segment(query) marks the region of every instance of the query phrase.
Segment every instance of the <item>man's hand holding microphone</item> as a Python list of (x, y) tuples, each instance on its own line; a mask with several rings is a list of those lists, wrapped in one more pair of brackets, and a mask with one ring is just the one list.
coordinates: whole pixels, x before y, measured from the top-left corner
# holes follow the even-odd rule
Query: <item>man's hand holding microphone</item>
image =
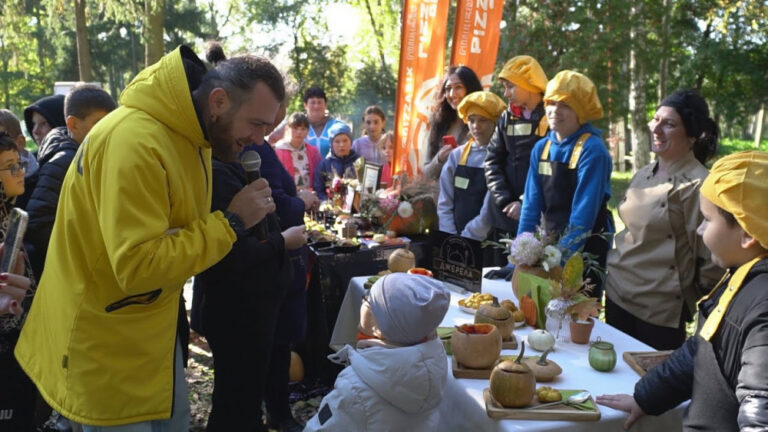
[[(241, 158), (241, 163), (247, 174), (248, 184), (239, 192), (235, 195), (226, 211), (228, 220), (238, 236), (243, 235), (238, 230), (238, 216), (244, 226), (242, 230), (243, 232), (256, 225), (256, 235), (261, 240), (266, 240), (268, 235), (268, 226), (264, 218), (276, 209), (271, 189), (266, 179), (260, 177), (261, 157), (254, 151), (246, 151)], [(290, 250), (297, 249), (306, 244), (306, 228), (302, 225), (286, 229), (281, 233), (284, 239), (286, 249)], [(301, 197), (306, 206), (308, 200)]]

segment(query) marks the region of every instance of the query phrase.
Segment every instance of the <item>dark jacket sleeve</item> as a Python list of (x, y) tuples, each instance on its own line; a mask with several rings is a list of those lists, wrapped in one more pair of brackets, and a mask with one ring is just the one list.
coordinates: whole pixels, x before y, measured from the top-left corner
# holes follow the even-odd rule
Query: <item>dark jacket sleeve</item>
[(31, 262), (35, 271), (39, 275), (42, 268), (55, 219), (58, 202), (64, 178), (69, 167), (75, 155), (75, 151), (68, 149), (60, 152), (39, 168), (36, 174), (37, 180), (26, 207), (29, 216), (28, 227), (24, 240), (33, 246), (29, 248)]
[[(759, 303), (751, 313), (757, 316), (750, 324), (744, 344), (741, 359), (741, 369), (738, 375), (738, 381), (736, 387), (736, 396), (740, 404), (737, 420), (741, 431), (755, 431), (768, 429), (768, 370), (765, 366), (765, 360), (768, 356), (768, 308)], [(761, 274), (751, 282), (763, 286), (768, 286), (768, 274)]]
[(507, 183), (505, 172), (507, 161), (509, 154), (505, 145), (503, 126), (506, 120), (507, 113), (503, 113), (496, 126), (495, 131), (487, 147), (487, 154), (485, 162), (485, 174), (488, 187), (492, 199), (498, 208), (501, 209), (518, 198), (513, 196), (510, 186)]
[(677, 406), (690, 398), (692, 393), (694, 357), (698, 346), (698, 335), (687, 339), (685, 343), (668, 357), (664, 362), (653, 368), (636, 384), (634, 395), (636, 401), (646, 414), (659, 415)]
[[(218, 263), (205, 272), (203, 277), (213, 282), (211, 276), (236, 281), (258, 281), (257, 276), (264, 273), (264, 269), (280, 269), (283, 265), (283, 257), (285, 253), (284, 240), (280, 232), (270, 232), (266, 241), (259, 241), (255, 235), (250, 235), (237, 239), (233, 245), (232, 250)], [(235, 195), (244, 187), (244, 183), (226, 166), (214, 163), (213, 172), (212, 211), (225, 210)], [(260, 286), (267, 284), (253, 283)]]
[(274, 201), (276, 206), (276, 211), (281, 229), (286, 229), (290, 227), (303, 224), (303, 217), (305, 208), (304, 201), (296, 196), (296, 190), (293, 179), (287, 172), (277, 158), (275, 158), (276, 165), (272, 163), (268, 170), (262, 170), (262, 175), (269, 183)]

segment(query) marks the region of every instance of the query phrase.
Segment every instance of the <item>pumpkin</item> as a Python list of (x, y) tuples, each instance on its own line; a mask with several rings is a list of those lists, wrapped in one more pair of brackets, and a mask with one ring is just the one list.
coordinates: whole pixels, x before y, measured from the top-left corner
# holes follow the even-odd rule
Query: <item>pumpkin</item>
[(523, 312), (526, 319), (526, 323), (532, 327), (536, 325), (537, 319), (537, 308), (536, 304), (532, 298), (527, 295), (523, 295), (520, 300), (520, 308)]
[(555, 402), (562, 400), (562, 395), (559, 391), (548, 386), (544, 386), (536, 390), (537, 399), (542, 403), (546, 403)]
[(290, 356), (289, 379), (290, 382), (298, 382), (304, 380), (304, 367), (303, 362), (300, 356), (295, 352), (291, 350)]
[(540, 277), (544, 279), (548, 279), (551, 277), (549, 272), (542, 267), (538, 267), (523, 265), (516, 265), (512, 277), (512, 286), (513, 292), (516, 298), (520, 299), (519, 279), (518, 277), (519, 273), (528, 273)]
[(409, 250), (409, 246), (407, 244), (406, 247), (398, 249), (392, 252), (388, 259), (388, 269), (392, 272), (406, 272), (415, 266), (415, 255)]
[(522, 322), (526, 320), (525, 315), (523, 311), (519, 309), (513, 312), (512, 311), (513, 320), (514, 318), (515, 322)]
[(498, 330), (494, 325), (482, 323), (480, 324), (465, 324), (461, 326), (457, 326), (451, 337), (451, 348), (453, 355), (458, 363), (467, 368), (476, 369), (486, 369), (490, 368), (500, 355), (502, 339)]
[(547, 355), (552, 352), (552, 348), (546, 350), (540, 358), (534, 357), (525, 358), (524, 363), (532, 370), (537, 382), (551, 382), (554, 378), (562, 373), (562, 369), (558, 364), (551, 360), (547, 360)]
[(493, 296), (492, 303), (480, 305), (476, 312), (474, 322), (477, 323), (486, 323), (495, 325), (499, 331), (503, 340), (507, 340), (511, 339), (514, 326), (514, 320), (510, 312), (507, 308), (500, 305), (497, 298)]
[(519, 408), (527, 406), (532, 402), (535, 392), (535, 378), (532, 372), (528, 366), (521, 362), (525, 348), (525, 343), (522, 341), (520, 355), (514, 360), (506, 360), (498, 364), (493, 370), (490, 377), (490, 392), (494, 399), (503, 406), (509, 408)]
[(510, 312), (514, 312), (518, 310), (517, 306), (509, 299), (504, 299), (500, 304), (508, 309)]
[(555, 343), (555, 339), (554, 336), (545, 330), (540, 329), (536, 329), (530, 333), (527, 337), (530, 346), (534, 349), (538, 351), (546, 351), (554, 347)]

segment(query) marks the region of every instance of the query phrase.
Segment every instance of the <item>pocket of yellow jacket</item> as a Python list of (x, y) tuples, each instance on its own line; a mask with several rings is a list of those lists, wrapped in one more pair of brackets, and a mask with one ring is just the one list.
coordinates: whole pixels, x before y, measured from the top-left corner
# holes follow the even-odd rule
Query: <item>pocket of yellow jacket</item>
[(105, 307), (105, 312), (111, 312), (133, 305), (146, 305), (154, 303), (159, 297), (162, 292), (162, 287), (148, 292), (132, 295), (119, 300), (110, 304)]

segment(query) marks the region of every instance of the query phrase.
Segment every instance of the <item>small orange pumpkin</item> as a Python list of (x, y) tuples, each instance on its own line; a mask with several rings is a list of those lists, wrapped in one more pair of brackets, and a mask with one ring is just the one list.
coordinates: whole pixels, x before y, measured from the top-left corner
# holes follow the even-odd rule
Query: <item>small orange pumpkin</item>
[(527, 295), (523, 295), (520, 300), (520, 308), (525, 315), (526, 323), (531, 326), (535, 326), (537, 321), (537, 308), (536, 304), (531, 297)]

